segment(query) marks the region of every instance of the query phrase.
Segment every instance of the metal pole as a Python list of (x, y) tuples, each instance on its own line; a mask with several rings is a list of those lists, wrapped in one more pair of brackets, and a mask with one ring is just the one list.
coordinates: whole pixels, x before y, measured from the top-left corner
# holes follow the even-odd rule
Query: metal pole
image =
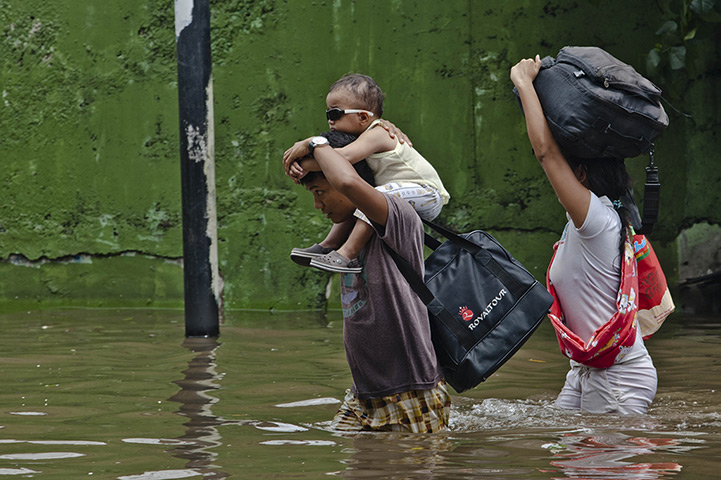
[(217, 242), (217, 224), (215, 190), (213, 104), (210, 41), (210, 15), (209, 0), (175, 0), (175, 18), (177, 57), (181, 163), (185, 312), (185, 332), (187, 337), (210, 337), (219, 335), (219, 319), (222, 314), (221, 283), (218, 267)]

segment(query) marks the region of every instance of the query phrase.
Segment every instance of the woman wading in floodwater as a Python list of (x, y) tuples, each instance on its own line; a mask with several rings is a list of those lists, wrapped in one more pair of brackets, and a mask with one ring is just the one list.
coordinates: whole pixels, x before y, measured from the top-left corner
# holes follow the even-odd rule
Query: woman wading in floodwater
[[(583, 341), (588, 349), (595, 348), (602, 351), (610, 367), (598, 368), (572, 360), (565, 384), (556, 401), (556, 405), (565, 409), (602, 413), (641, 414), (646, 412), (655, 397), (657, 382), (656, 370), (634, 319), (635, 310), (617, 304), (619, 289), (623, 290), (632, 267), (625, 268), (623, 263), (635, 262), (632, 248), (629, 256), (626, 239), (629, 233), (628, 212), (620, 200), (631, 184), (622, 159), (577, 159), (565, 157), (550, 130), (533, 84), (542, 63), (537, 55), (536, 59), (523, 59), (511, 69), (510, 77), (518, 91), (525, 116), (528, 136), (534, 152), (566, 213), (568, 220), (548, 272), (549, 289), (554, 291), (567, 327)], [(620, 335), (610, 343), (595, 346), (592, 340), (594, 333), (611, 319), (624, 326), (629, 335)]]

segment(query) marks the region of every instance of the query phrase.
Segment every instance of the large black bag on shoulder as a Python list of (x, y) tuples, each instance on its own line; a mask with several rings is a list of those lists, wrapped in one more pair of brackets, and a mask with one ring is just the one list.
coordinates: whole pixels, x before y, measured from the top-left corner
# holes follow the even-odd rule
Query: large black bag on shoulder
[(421, 279), (408, 262), (386, 245), (389, 252), (413, 289), (428, 307), (433, 345), (447, 382), (459, 393), (476, 386), (487, 378), (501, 366), (521, 347), (540, 324), (554, 300), (542, 285), (489, 234), (479, 230), (459, 235), (425, 220), (425, 223), (448, 239), (442, 244), (426, 234), (426, 245), (435, 250), (425, 261), (425, 279)]
[(629, 65), (622, 62), (598, 47), (567, 46), (561, 49), (555, 59), (551, 57), (544, 58), (534, 85), (552, 133), (564, 152), (580, 158), (601, 158), (606, 157), (625, 158), (634, 157), (647, 152), (651, 149), (653, 140), (665, 130), (669, 122), (668, 116), (660, 102), (661, 90)]

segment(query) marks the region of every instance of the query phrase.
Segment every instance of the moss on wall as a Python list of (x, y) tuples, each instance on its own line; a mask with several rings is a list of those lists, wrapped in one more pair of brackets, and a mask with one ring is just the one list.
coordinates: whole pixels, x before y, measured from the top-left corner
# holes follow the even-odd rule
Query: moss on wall
[[(153, 287), (138, 297), (139, 286), (148, 286), (146, 275), (152, 272), (141, 257), (121, 257), (122, 253), (143, 252), (156, 257), (175, 259), (181, 257), (180, 233), (177, 102), (172, 9), (160, 8), (165, 2), (132, 1), (117, 3), (23, 1), (3, 3), (0, 13), (2, 34), (2, 142), (4, 199), (0, 208), (0, 258), (18, 254), (33, 262), (38, 276), (28, 277), (26, 267), (7, 262), (0, 289), (5, 299), (27, 298), (39, 301), (98, 304), (129, 299), (142, 302), (158, 293)], [(173, 275), (157, 274), (172, 295), (158, 294), (158, 303), (182, 301), (182, 269), (176, 264)], [(67, 263), (65, 259), (83, 253), (97, 260), (81, 267)], [(116, 281), (119, 271), (128, 276), (128, 280)], [(51, 284), (40, 277), (56, 276)]]
[[(389, 2), (340, 0), (315, 2), (211, 0), (220, 269), (225, 281), (225, 303), (227, 308), (315, 308), (327, 306), (328, 275), (293, 265), (287, 257), (291, 248), (318, 242), (329, 226), (313, 208), (310, 195), (284, 177), (280, 162), (283, 151), (297, 140), (326, 129), (324, 97), (331, 82), (350, 70), (372, 75), (386, 92), (386, 116), (408, 132), (417, 148), (435, 165), (452, 196), (440, 220), (459, 230), (482, 228), (492, 233), (540, 279), (565, 218), (531, 151), (508, 76), (509, 67), (523, 56), (554, 55), (564, 44), (599, 45), (643, 72), (645, 56), (657, 40), (654, 32), (664, 19), (662, 13), (630, 7), (619, 0), (576, 1), (438, 2), (395, 0)], [(182, 304), (180, 192), (173, 2), (157, 0), (105, 2), (5, 0), (0, 11), (3, 114), (0, 118), (3, 198), (0, 217), (0, 300), (30, 299), (34, 302)], [(657, 158), (663, 181), (661, 222), (656, 230), (656, 250), (672, 276), (676, 263), (674, 241), (681, 229), (696, 222), (721, 223), (715, 186), (721, 172), (713, 155), (719, 146), (718, 68), (713, 52), (698, 57), (694, 75), (685, 75), (675, 101), (682, 110), (693, 110), (693, 124), (672, 112), (671, 127), (658, 143)], [(635, 176), (642, 183), (644, 158), (628, 161)], [(67, 263), (80, 254), (93, 263)]]
[(121, 255), (106, 257), (80, 255), (48, 261), (31, 262), (22, 257), (12, 256), (8, 262), (0, 263), (0, 275), (3, 279), (5, 297), (2, 306), (3, 311), (19, 311), (50, 306), (64, 307), (68, 306), (117, 307), (141, 306), (154, 307), (178, 307), (178, 300), (183, 298), (182, 266), (180, 262), (133, 253), (126, 253)]
[[(73, 2), (64, 5), (30, 2), (4, 2), (1, 12), (3, 30), (2, 87), (4, 107), (2, 121), (5, 198), (2, 205), (0, 257), (19, 252), (31, 259), (60, 257), (77, 253), (103, 254), (127, 250), (147, 251), (159, 255), (178, 256), (180, 227), (177, 159), (177, 101), (173, 67), (155, 56), (152, 16), (145, 1), (102, 6)], [(172, 33), (161, 41), (172, 42)]]

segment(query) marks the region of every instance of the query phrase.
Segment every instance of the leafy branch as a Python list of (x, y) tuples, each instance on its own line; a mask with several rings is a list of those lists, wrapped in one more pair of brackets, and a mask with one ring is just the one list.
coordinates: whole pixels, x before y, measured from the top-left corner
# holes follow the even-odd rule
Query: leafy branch
[(721, 3), (717, 0), (657, 0), (657, 4), (666, 20), (655, 33), (660, 38), (652, 50), (646, 56), (646, 67), (648, 75), (654, 76), (669, 69), (673, 71), (688, 70), (693, 63), (692, 44), (704, 43), (707, 39), (713, 41), (713, 32), (715, 24), (721, 23)]

